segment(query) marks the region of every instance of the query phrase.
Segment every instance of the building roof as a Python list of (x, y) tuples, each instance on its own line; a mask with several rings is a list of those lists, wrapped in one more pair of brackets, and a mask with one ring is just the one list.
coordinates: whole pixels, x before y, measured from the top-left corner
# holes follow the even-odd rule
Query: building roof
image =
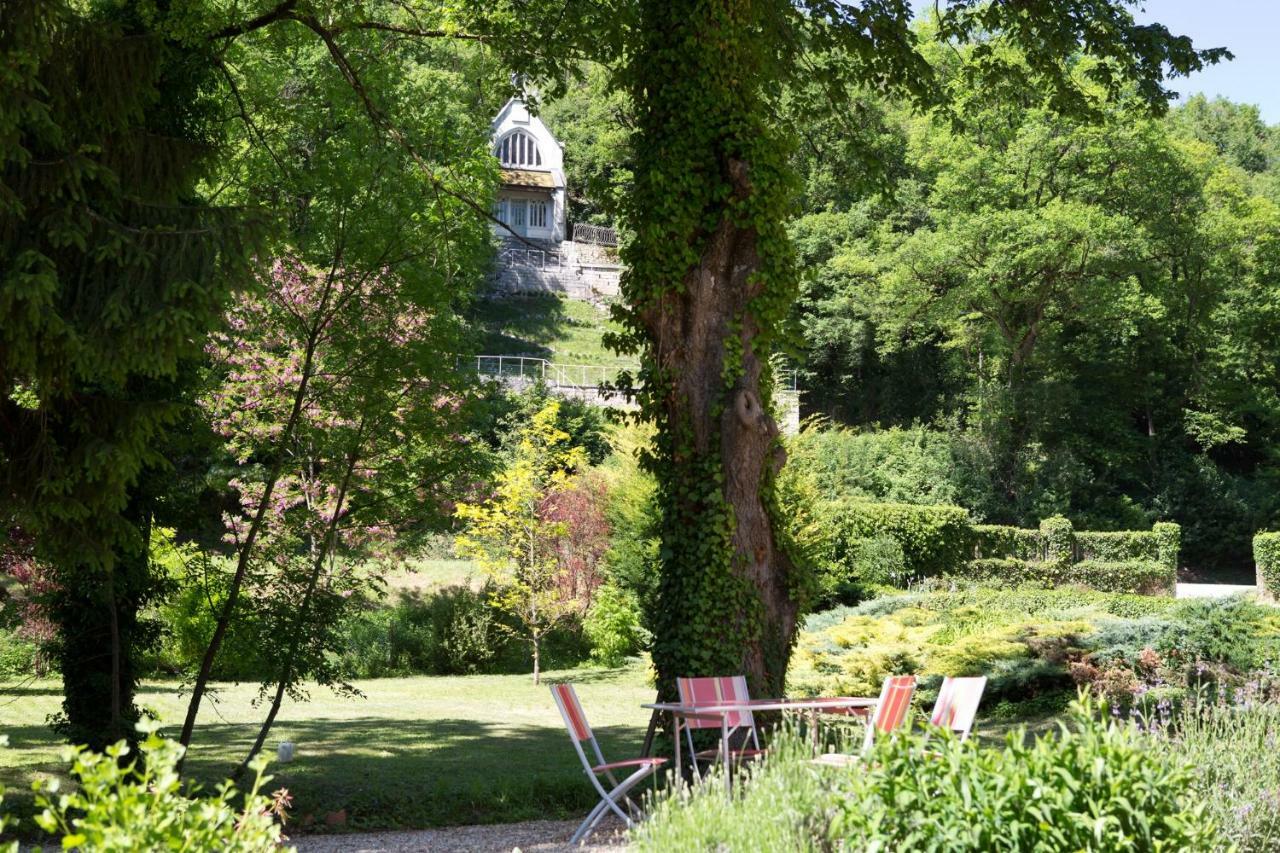
[(510, 169), (501, 169), (501, 179), (504, 186), (550, 189), (555, 189), (556, 185), (552, 173), (545, 171)]

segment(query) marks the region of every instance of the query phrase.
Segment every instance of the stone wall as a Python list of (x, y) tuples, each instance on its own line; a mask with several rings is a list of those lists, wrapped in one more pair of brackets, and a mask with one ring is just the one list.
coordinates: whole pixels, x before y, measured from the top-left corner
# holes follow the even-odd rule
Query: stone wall
[(560, 293), (574, 298), (594, 301), (607, 300), (618, 295), (622, 266), (609, 261), (609, 255), (600, 247), (566, 241), (558, 244), (534, 242), (538, 249), (507, 238), (500, 245), (489, 285), (491, 293), (500, 294), (535, 293)]

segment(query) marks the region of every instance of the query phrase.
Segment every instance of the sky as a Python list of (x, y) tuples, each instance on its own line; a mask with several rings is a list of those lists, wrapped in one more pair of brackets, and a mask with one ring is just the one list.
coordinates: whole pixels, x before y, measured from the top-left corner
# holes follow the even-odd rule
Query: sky
[(1236, 56), (1234, 60), (1221, 62), (1189, 77), (1173, 79), (1166, 85), (1184, 97), (1200, 92), (1210, 97), (1221, 95), (1236, 102), (1256, 104), (1267, 124), (1280, 124), (1280, 0), (1144, 0), (1133, 13), (1141, 23), (1160, 22), (1176, 34), (1189, 36), (1197, 48), (1226, 47)]

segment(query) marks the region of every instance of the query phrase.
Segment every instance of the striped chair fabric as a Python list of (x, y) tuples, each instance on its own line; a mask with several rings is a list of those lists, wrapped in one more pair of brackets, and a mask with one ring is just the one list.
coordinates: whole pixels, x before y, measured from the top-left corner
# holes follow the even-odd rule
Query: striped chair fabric
[[(722, 747), (697, 751), (692, 739), (691, 729), (721, 729), (723, 723), (728, 725), (730, 739), (740, 729), (749, 733), (743, 748), (730, 748), (730, 758), (736, 760), (759, 757), (766, 753), (761, 749), (753, 716), (749, 709), (727, 713), (684, 717), (681, 726), (685, 731), (694, 771), (700, 774), (699, 761), (710, 762), (721, 759)], [(749, 701), (750, 697), (745, 675), (710, 677), (677, 677), (677, 687), (681, 703), (688, 705), (712, 705), (728, 702)]]
[[(648, 757), (610, 762), (606, 762), (571, 683), (551, 684), (550, 689), (587, 776), (601, 799), (574, 833), (570, 843), (575, 845), (589, 834), (607, 813), (612, 812), (622, 819), (628, 827), (633, 826), (633, 817), (639, 817), (638, 809), (629, 796), (629, 792), (636, 784), (653, 775), (668, 760), (660, 757)], [(613, 770), (630, 769), (630, 775), (620, 781), (614, 776)], [(590, 759), (583, 743), (589, 744), (595, 760)], [(601, 776), (607, 778), (610, 788), (606, 789), (600, 780)]]
[(970, 735), (985, 688), (987, 680), (985, 676), (973, 677), (949, 677), (944, 678), (930, 721), (932, 726), (949, 729), (959, 735), (961, 740), (965, 740)]

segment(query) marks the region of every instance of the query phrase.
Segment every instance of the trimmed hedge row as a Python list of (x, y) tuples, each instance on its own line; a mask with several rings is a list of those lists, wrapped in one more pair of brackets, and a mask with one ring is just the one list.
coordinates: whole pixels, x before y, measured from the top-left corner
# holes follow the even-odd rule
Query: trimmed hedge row
[(1256, 566), (1257, 584), (1260, 596), (1273, 601), (1280, 600), (1280, 532), (1263, 532), (1256, 535), (1253, 541), (1253, 548)]
[(976, 559), (968, 562), (962, 571), (950, 575), (958, 579), (988, 582), (998, 582), (1002, 585), (1035, 585), (1050, 588), (1066, 585), (1079, 585), (1103, 592), (1149, 595), (1168, 595), (1174, 592), (1173, 580), (1165, 566), (1158, 562), (1141, 560), (1112, 562), (1092, 560), (1063, 564), (1039, 560), (994, 557)]
[(919, 578), (937, 576), (964, 562), (974, 548), (974, 530), (966, 510), (960, 507), (945, 505), (918, 505), (847, 500), (835, 504), (829, 519), (832, 526), (832, 558), (841, 566), (851, 561), (861, 542), (879, 538), (892, 538), (901, 546), (907, 576)]
[(1018, 560), (1043, 560), (1043, 547), (1039, 531), (1001, 525), (982, 525), (973, 526), (975, 541), (975, 560), (1012, 558)]
[(958, 579), (1051, 586), (1077, 584), (1102, 591), (1147, 594), (1172, 594), (1175, 590), (1180, 536), (1179, 525), (1161, 522), (1150, 531), (1076, 532), (1068, 519), (1058, 516), (1043, 520), (1038, 531), (998, 525), (973, 525), (963, 508), (952, 506), (926, 506), (849, 500), (835, 504), (829, 517), (831, 535), (829, 557), (831, 571), (839, 573), (842, 583), (859, 578), (884, 583), (884, 578), (869, 578), (864, 549), (867, 542), (890, 539), (901, 548), (902, 573), (908, 580), (942, 576)]

